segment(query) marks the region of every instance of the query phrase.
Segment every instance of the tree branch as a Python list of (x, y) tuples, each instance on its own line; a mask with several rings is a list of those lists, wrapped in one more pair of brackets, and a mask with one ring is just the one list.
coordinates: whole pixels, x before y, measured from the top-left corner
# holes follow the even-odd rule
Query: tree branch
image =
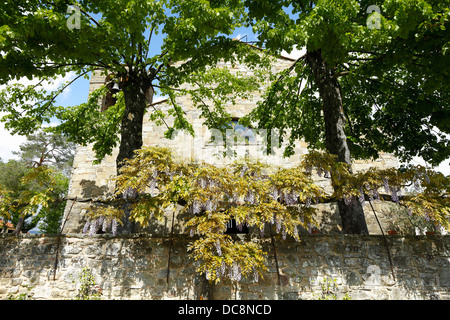
[(81, 12), (85, 15), (99, 27), (102, 27), (93, 17), (86, 12), (80, 7), (79, 7)]
[[(64, 90), (81, 77), (85, 75), (91, 71), (86, 71), (76, 77), (64, 86), (57, 91), (46, 104), (47, 106), (42, 112), (49, 107)], [(47, 100), (42, 100), (34, 104), (36, 105), (40, 105), (39, 104), (44, 102)], [(27, 110), (24, 110), (20, 113), (22, 114)]]

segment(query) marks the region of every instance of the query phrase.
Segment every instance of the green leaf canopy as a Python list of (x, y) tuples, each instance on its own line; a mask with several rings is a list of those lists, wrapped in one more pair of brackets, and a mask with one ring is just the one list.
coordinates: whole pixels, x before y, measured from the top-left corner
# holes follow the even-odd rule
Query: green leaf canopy
[(418, 155), (435, 166), (450, 157), (449, 132), (449, 63), (448, 48), (450, 36), (448, 26), (450, 15), (448, 0), (389, 0), (378, 2), (376, 7), (372, 1), (258, 1), (246, 0), (250, 18), (249, 22), (259, 36), (260, 45), (275, 52), (290, 51), (294, 48), (306, 48), (306, 55), (300, 58), (291, 70), (281, 75), (268, 92), (266, 100), (255, 110), (253, 119), (258, 120), (261, 126), (267, 128), (277, 127), (283, 130), (291, 130), (291, 143), (287, 150), (289, 154), (296, 138), (305, 139), (312, 148), (324, 148), (326, 125), (321, 115), (323, 98), (318, 95), (319, 88), (308, 60), (312, 53), (319, 52), (333, 76), (337, 79), (341, 95), (347, 142), (354, 158), (376, 157), (379, 151), (392, 152), (402, 160), (407, 161)]
[[(252, 57), (247, 55), (249, 48), (229, 38), (234, 29), (243, 23), (245, 14), (243, 6), (236, 1), (224, 2), (198, 0), (190, 1), (183, 0), (85, 1), (43, 1), (34, 0), (23, 3), (9, 1), (0, 8), (0, 84), (9, 85), (0, 94), (0, 111), (5, 113), (2, 120), (13, 133), (28, 134), (56, 118), (63, 124), (56, 128), (76, 143), (93, 143), (99, 161), (115, 147), (120, 144), (119, 161), (132, 157), (134, 151), (142, 145), (142, 119), (147, 107), (146, 93), (150, 87), (157, 89), (161, 95), (174, 97), (178, 87), (193, 75), (197, 76), (221, 59), (252, 62)], [(54, 105), (58, 95), (80, 77), (88, 77), (91, 72), (99, 69), (119, 84), (122, 96), (118, 94), (116, 105), (108, 112), (101, 114), (97, 98), (111, 88), (94, 92), (86, 103), (72, 108), (64, 108)], [(75, 74), (75, 78), (54, 91), (47, 91), (41, 84), (69, 74)], [(173, 99), (173, 113), (176, 117), (174, 129), (193, 129), (184, 118), (183, 113)], [(39, 83), (27, 86), (16, 82), (24, 77), (31, 79), (39, 78)]]

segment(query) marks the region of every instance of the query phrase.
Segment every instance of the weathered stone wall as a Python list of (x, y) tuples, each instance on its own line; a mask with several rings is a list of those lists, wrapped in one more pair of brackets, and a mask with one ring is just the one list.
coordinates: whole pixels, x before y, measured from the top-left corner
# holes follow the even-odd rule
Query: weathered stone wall
[(337, 298), (341, 299), (347, 294), (353, 299), (450, 299), (450, 236), (414, 236), (408, 237), (388, 236), (387, 240), (394, 269), (395, 280), (392, 275), (386, 247), (382, 236), (304, 236), (301, 242), (276, 240), (276, 249), (279, 268), (279, 278), (275, 264), (273, 248), (268, 240), (263, 244), (267, 251), (269, 272), (255, 284), (251, 278), (239, 284), (226, 280), (217, 285), (208, 285), (204, 278), (195, 273), (195, 265), (186, 251), (186, 246), (191, 238), (175, 237), (171, 252), (169, 280), (167, 285), (167, 270), (170, 242), (168, 237), (155, 237), (139, 234), (113, 237), (104, 235), (88, 236), (74, 234), (62, 236), (55, 281), (53, 280), (57, 237), (0, 235), (0, 299), (7, 299), (8, 295), (15, 297), (26, 292), (28, 285), (33, 299), (73, 299), (76, 295), (81, 282), (76, 280), (84, 266), (89, 267), (97, 284), (102, 291), (102, 299), (198, 299), (202, 298), (217, 299), (317, 299), (322, 291), (321, 282), (325, 279), (335, 279), (337, 286)]

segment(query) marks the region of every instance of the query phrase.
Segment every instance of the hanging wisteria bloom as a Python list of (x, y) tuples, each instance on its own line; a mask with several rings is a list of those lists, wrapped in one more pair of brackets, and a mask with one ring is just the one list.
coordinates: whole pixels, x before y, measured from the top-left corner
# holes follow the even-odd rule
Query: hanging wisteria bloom
[(278, 216), (276, 219), (276, 232), (279, 233), (281, 229), (281, 220)]
[(383, 178), (383, 182), (385, 191), (388, 195), (390, 191), (389, 189), (389, 185), (388, 180), (387, 178)]
[(97, 224), (97, 220), (92, 220), (90, 226), (89, 231), (89, 235), (92, 236), (96, 233), (98, 229)]
[(205, 210), (210, 212), (210, 214), (213, 210), (213, 202), (211, 200), (207, 200), (205, 207)]
[(279, 192), (278, 188), (274, 187), (274, 189), (273, 187), (271, 191), (271, 195), (273, 199), (273, 200), (277, 200), (279, 196)]
[(101, 229), (102, 232), (107, 232), (110, 227), (113, 234), (114, 235), (116, 235), (117, 231), (117, 221), (114, 219), (112, 219), (103, 216), (91, 221), (87, 221), (84, 226), (82, 232), (84, 233), (88, 233), (90, 237), (94, 235)]
[(151, 196), (155, 196), (157, 193), (157, 183), (156, 179), (151, 179), (149, 183), (150, 194)]
[(195, 200), (194, 200), (192, 204), (192, 210), (193, 214), (197, 214), (200, 213), (201, 209), (201, 206), (199, 201)]
[(311, 205), (311, 199), (309, 196), (306, 200), (305, 204), (306, 208), (309, 208)]
[(259, 275), (256, 269), (254, 267), (253, 270), (253, 279), (255, 283), (258, 282)]
[(292, 192), (292, 196), (293, 198), (294, 204), (297, 204), (299, 199), (299, 192), (297, 190), (293, 190)]
[(104, 232), (108, 232), (106, 231), (110, 228), (111, 224), (111, 220), (106, 218), (105, 218), (102, 224), (102, 231)]
[(233, 203), (237, 203), (239, 199), (239, 194), (237, 192), (233, 191), (230, 196), (230, 201)]
[(90, 226), (90, 221), (87, 221), (84, 226), (82, 232), (83, 233), (85, 234), (85, 232), (86, 234)]
[(392, 200), (398, 204), (399, 202), (399, 198), (397, 193), (398, 191), (395, 187), (391, 187), (391, 194)]
[(415, 191), (419, 192), (420, 190), (421, 184), (419, 179), (415, 179), (413, 183)]
[(380, 196), (377, 189), (375, 187), (372, 191), (373, 197), (375, 200), (380, 200)]
[(372, 205), (374, 201), (373, 194), (371, 193), (368, 194), (369, 200), (369, 201)]
[(126, 189), (123, 193), (123, 197), (125, 200), (130, 199), (134, 199), (135, 197), (135, 195), (136, 193), (137, 195), (137, 191), (135, 194), (135, 190), (135, 189), (129, 187), (129, 188)]
[(289, 192), (285, 193), (285, 194), (284, 198), (286, 203), (288, 206), (292, 206), (296, 204), (297, 204), (298, 200), (298, 195), (297, 191), (293, 190), (292, 190)]
[(220, 268), (220, 275), (223, 276), (225, 275), (226, 270), (226, 266), (225, 261), (222, 260), (222, 262)]
[(117, 229), (118, 223), (116, 219), (113, 219), (112, 222), (111, 230), (113, 235), (116, 235), (117, 233)]
[(296, 227), (294, 227), (293, 232), (293, 236), (296, 241), (299, 241), (298, 230), (298, 228)]
[(245, 163), (241, 170), (240, 177), (244, 177), (245, 174), (248, 170), (247, 164), (246, 166)]
[(235, 271), (234, 278), (237, 281), (241, 281), (242, 275), (241, 270), (241, 266), (239, 265), (237, 265), (237, 270)]
[(253, 191), (251, 189), (247, 194), (244, 199), (244, 201), (252, 205), (255, 203), (255, 195)]
[(353, 198), (354, 200), (353, 196), (349, 195), (345, 195), (344, 198), (344, 203), (348, 206), (353, 205)]
[(318, 167), (320, 168), (317, 168), (317, 175), (320, 177), (322, 177), (322, 172), (323, 174), (322, 168)]
[(360, 187), (359, 190), (360, 191), (359, 200), (362, 206), (364, 207), (365, 203), (365, 197), (363, 189), (363, 187)]
[(240, 281), (241, 279), (241, 269), (239, 265), (235, 262), (233, 262), (232, 271), (232, 279), (236, 281)]
[(206, 188), (207, 184), (207, 182), (204, 178), (200, 178), (198, 181), (198, 185), (202, 188)]
[(220, 242), (218, 239), (215, 244), (216, 250), (218, 255), (221, 256), (222, 256), (222, 252)]
[(284, 194), (284, 200), (286, 204), (286, 205), (290, 206), (294, 204), (293, 203), (292, 194), (291, 193), (286, 191)]
[(273, 225), (275, 222), (274, 217), (275, 219), (275, 214), (271, 216), (270, 219), (269, 223)]
[(210, 186), (210, 188), (217, 188), (219, 187), (219, 183), (216, 181), (212, 179), (211, 179), (209, 184)]

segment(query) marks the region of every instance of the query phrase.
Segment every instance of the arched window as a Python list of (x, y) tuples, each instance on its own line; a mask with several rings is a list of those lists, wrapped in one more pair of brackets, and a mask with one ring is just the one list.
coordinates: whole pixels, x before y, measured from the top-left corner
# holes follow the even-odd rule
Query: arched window
[[(117, 100), (113, 95), (119, 91), (121, 90), (119, 86), (119, 82), (110, 75), (105, 78), (105, 84), (107, 88), (107, 92), (105, 96), (103, 97), (101, 107), (101, 112), (105, 111), (110, 107), (116, 104)], [(153, 87), (150, 87), (146, 92), (146, 96), (147, 104), (151, 104), (153, 99)]]
[(239, 123), (239, 118), (233, 118), (231, 122), (228, 124), (232, 127), (232, 131), (227, 131), (227, 136), (234, 135), (235, 140), (233, 141), (237, 142), (241, 142), (245, 141), (247, 143), (253, 143), (257, 140), (253, 131), (250, 127), (243, 126), (243, 125)]

